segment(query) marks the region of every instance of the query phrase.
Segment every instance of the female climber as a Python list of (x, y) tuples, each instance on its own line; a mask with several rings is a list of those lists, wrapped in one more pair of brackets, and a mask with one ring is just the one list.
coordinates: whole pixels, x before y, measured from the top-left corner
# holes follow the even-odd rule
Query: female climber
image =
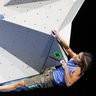
[(49, 88), (55, 86), (64, 86), (64, 85), (68, 87), (72, 86), (77, 80), (81, 78), (81, 77), (84, 73), (86, 71), (89, 69), (92, 62), (92, 54), (91, 54), (87, 52), (81, 52), (78, 54), (74, 52), (73, 51), (68, 45), (63, 38), (62, 39), (58, 31), (54, 30), (51, 32), (53, 32), (56, 39), (60, 42), (67, 52), (69, 54), (70, 58), (67, 63), (62, 62), (61, 66), (57, 67), (52, 67), (45, 69), (45, 71), (38, 75), (37, 75), (27, 78), (26, 79), (17, 81), (10, 84), (8, 84), (0, 86), (0, 92), (4, 92), (15, 91), (18, 89), (23, 90), (30, 90), (40, 88)]

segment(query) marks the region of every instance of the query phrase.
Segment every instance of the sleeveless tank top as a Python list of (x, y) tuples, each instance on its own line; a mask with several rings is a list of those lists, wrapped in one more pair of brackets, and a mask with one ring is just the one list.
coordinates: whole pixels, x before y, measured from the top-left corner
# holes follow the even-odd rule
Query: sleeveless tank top
[[(65, 85), (65, 71), (63, 67), (61, 65), (60, 67), (54, 70), (53, 72), (53, 76), (54, 80), (57, 85), (61, 86)], [(75, 61), (72, 59), (71, 59), (67, 62), (67, 66), (69, 70), (69, 74), (72, 75), (73, 68), (74, 69), (80, 67), (77, 65), (75, 65)]]

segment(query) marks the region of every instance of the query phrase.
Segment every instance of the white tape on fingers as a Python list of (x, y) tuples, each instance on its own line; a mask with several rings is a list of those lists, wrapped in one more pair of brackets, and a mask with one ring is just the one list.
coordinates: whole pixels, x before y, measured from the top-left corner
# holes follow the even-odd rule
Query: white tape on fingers
[(64, 60), (60, 60), (61, 65), (62, 64), (66, 62)]

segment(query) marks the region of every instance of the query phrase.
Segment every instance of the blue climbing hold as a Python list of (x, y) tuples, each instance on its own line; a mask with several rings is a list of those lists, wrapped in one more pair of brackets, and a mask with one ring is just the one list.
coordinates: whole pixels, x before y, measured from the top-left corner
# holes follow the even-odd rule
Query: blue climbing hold
[(4, 15), (0, 14), (0, 19), (4, 19)]

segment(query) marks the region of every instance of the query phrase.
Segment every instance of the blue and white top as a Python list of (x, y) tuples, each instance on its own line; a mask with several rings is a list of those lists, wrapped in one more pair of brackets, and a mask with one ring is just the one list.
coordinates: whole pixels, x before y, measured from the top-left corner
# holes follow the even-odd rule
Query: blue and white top
[[(53, 71), (53, 76), (54, 80), (57, 85), (62, 86), (65, 84), (65, 71), (63, 67), (62, 66)], [(70, 59), (67, 63), (68, 68), (69, 70), (69, 74), (72, 75), (73, 68), (74, 69), (80, 67), (77, 65), (75, 65), (75, 63), (74, 59)]]

